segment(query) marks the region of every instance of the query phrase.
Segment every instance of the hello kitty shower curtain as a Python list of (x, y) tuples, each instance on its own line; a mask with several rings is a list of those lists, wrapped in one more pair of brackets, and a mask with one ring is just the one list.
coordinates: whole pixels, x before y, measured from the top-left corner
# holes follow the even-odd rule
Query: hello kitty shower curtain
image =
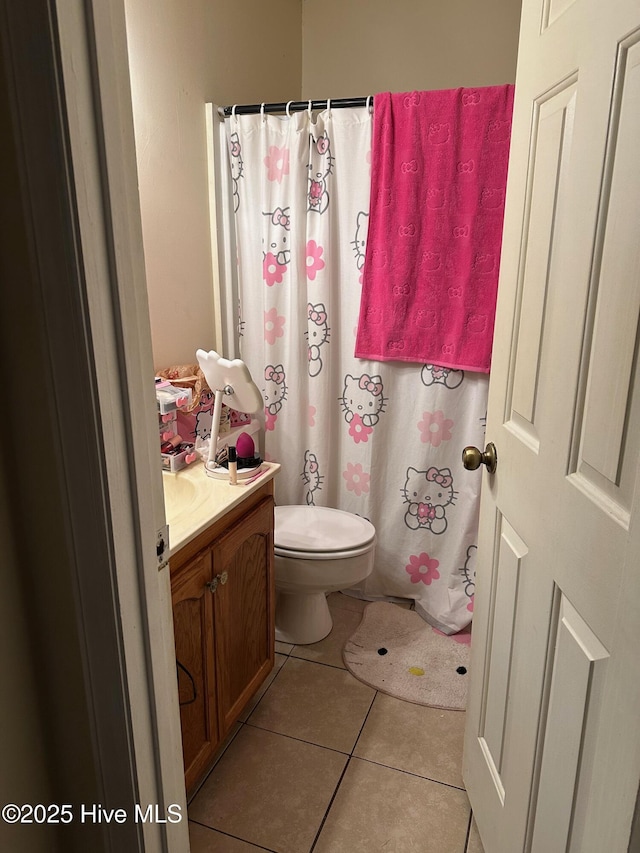
[(240, 353), (265, 396), (266, 455), (282, 464), (276, 495), (278, 503), (332, 506), (367, 517), (378, 531), (374, 572), (354, 593), (369, 600), (382, 597), (414, 599), (416, 611), (434, 626), (450, 634), (467, 626), (472, 617), (480, 478), (462, 469), (461, 450), (467, 443), (483, 446), (488, 377), (427, 364), (379, 363), (354, 358), (369, 209), (372, 118), (367, 108), (294, 113), (290, 116), (256, 115), (233, 116), (226, 121), (238, 258), (240, 313), (238, 328)]

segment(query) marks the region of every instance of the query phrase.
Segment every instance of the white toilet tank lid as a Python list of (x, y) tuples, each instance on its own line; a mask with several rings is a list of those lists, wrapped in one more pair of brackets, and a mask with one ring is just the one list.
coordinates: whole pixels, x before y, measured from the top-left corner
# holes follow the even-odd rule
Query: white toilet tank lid
[(302, 552), (348, 551), (366, 545), (375, 539), (375, 528), (369, 521), (352, 513), (326, 507), (304, 506), (275, 506), (275, 532), (274, 539), (276, 548)]

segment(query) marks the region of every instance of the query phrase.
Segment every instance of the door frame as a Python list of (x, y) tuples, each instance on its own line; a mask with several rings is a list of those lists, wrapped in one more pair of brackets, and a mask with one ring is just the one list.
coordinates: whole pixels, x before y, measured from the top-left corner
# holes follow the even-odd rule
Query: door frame
[[(150, 327), (144, 265), (123, 0), (37, 0), (23, 5), (1, 0), (0, 33), (17, 157), (23, 216), (27, 233), (42, 359), (40, 379), (53, 411), (50, 436), (60, 463), (56, 470), (67, 537), (76, 627), (81, 649), (87, 715), (90, 721), (94, 753), (85, 759), (103, 805), (124, 807), (131, 816), (136, 803), (158, 805), (161, 816), (172, 803), (181, 807), (182, 820), (177, 823), (127, 823), (102, 826), (105, 849), (154, 850), (181, 853), (188, 848), (186, 808), (168, 563), (161, 567), (156, 553), (157, 535), (166, 520), (158, 453)], [(44, 636), (43, 642), (55, 643), (55, 636)], [(38, 481), (23, 488), (38, 490)]]

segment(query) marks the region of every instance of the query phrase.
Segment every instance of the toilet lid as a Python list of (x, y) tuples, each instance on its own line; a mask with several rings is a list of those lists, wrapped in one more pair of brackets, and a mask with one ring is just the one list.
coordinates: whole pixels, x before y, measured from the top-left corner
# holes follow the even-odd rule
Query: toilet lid
[(375, 529), (369, 521), (354, 514), (331, 508), (308, 506), (275, 506), (275, 530), (274, 541), (276, 549), (289, 552), (306, 553), (349, 552), (369, 544), (375, 539)]

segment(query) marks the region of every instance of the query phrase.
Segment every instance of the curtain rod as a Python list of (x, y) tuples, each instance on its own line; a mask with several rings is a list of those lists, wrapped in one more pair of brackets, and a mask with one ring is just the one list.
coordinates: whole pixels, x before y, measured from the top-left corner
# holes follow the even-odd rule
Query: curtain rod
[[(258, 114), (263, 108), (265, 113), (276, 113), (307, 110), (310, 105), (312, 110), (325, 109), (330, 103), (331, 108), (338, 108), (361, 107), (369, 105), (373, 108), (373, 96), (365, 97), (303, 101), (294, 101), (275, 103), (240, 105), (235, 105), (235, 115)], [(223, 117), (230, 117), (233, 113), (234, 105), (217, 108), (219, 115)]]

